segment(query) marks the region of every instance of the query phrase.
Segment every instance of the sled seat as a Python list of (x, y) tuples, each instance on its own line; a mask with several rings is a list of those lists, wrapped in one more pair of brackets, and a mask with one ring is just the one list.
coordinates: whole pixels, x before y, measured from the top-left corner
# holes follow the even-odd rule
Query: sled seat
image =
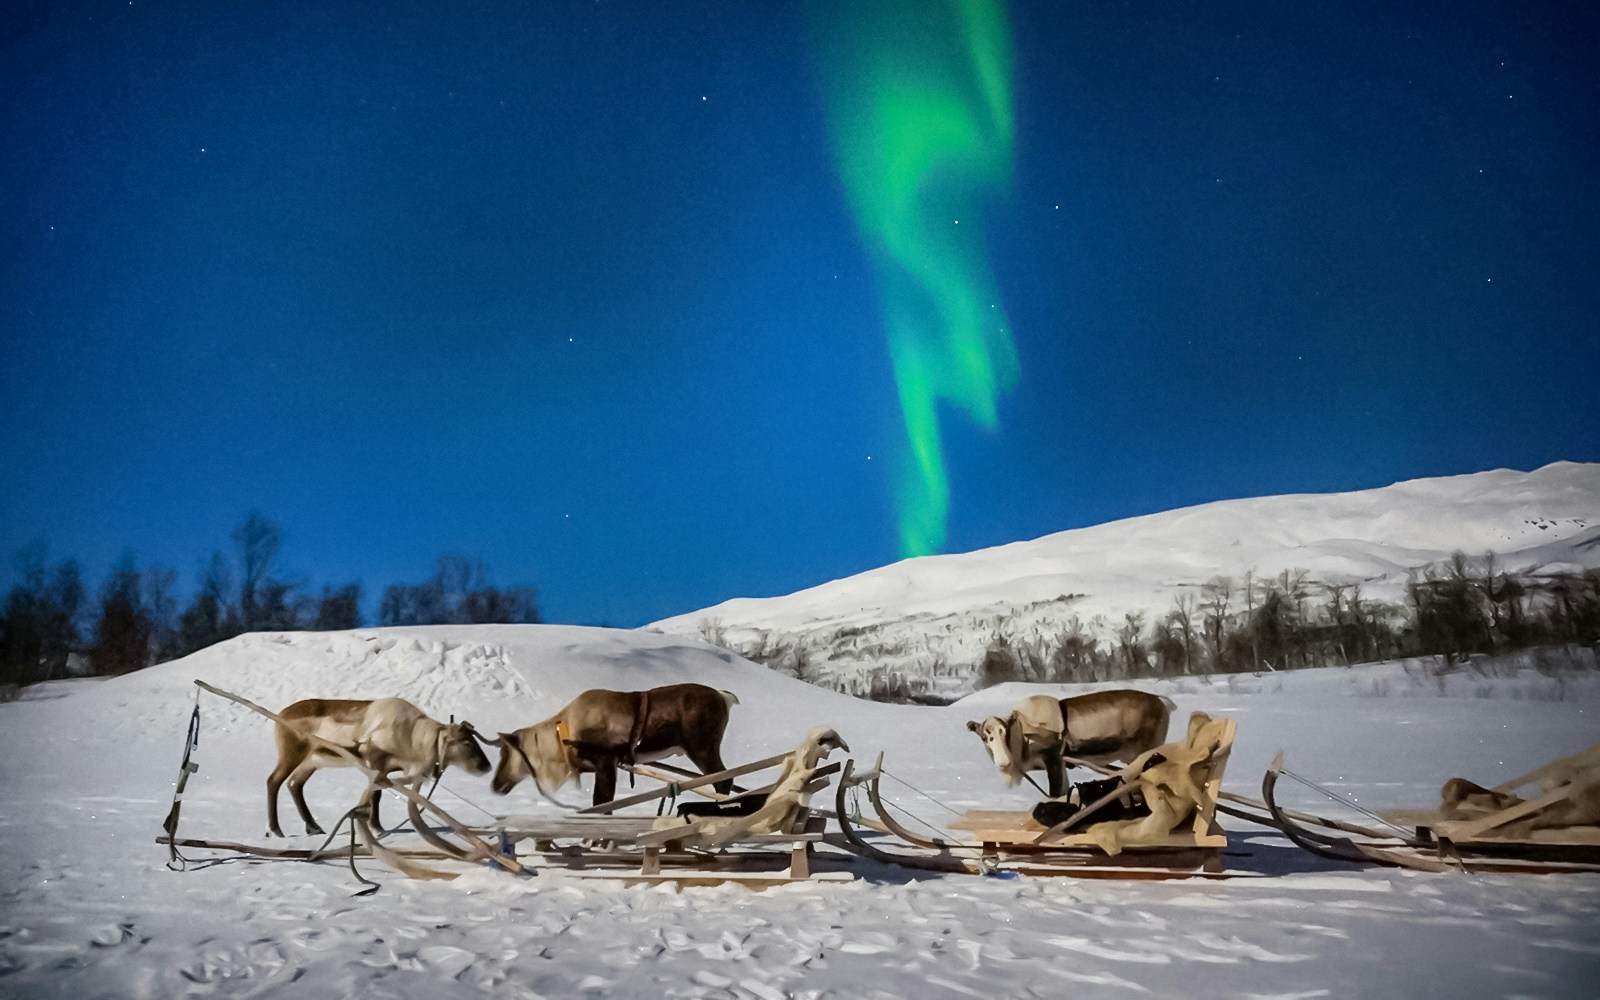
[(1096, 863), (1151, 865), (1169, 861), (1176, 866), (1195, 860), (1208, 871), (1219, 870), (1227, 838), (1214, 819), (1223, 776), (1237, 730), (1235, 721), (1195, 712), (1190, 718), (1185, 738), (1145, 752), (1116, 774), (1130, 787), (1139, 791), (1152, 806), (1153, 816), (1095, 823), (1087, 809), (1082, 818), (1088, 825), (1077, 824), (1077, 818), (1049, 829), (1034, 819), (1030, 810), (970, 809), (949, 828), (969, 832), (989, 853), (1067, 853), (1097, 856)]
[[(579, 877), (611, 878), (640, 883), (671, 880), (683, 884), (711, 884), (733, 881), (755, 886), (813, 879), (850, 879), (849, 873), (812, 873), (814, 846), (822, 840), (825, 817), (811, 812), (810, 800), (840, 768), (840, 763), (817, 766), (838, 738), (829, 730), (813, 730), (795, 751), (741, 767), (672, 782), (666, 786), (574, 814), (551, 817), (507, 817), (499, 828), (507, 838), (520, 842), (533, 841), (533, 851), (546, 866), (559, 867)], [(681, 816), (617, 815), (616, 809), (651, 803), (662, 809), (667, 799), (687, 790), (702, 790), (718, 781), (774, 766), (782, 768), (775, 781), (740, 795), (754, 797), (760, 805), (744, 815)]]

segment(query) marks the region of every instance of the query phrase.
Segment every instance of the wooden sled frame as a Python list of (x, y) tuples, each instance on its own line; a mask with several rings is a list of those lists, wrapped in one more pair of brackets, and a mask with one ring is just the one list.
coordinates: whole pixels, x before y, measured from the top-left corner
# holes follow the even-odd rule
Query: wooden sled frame
[[(949, 829), (971, 832), (971, 840), (959, 841), (920, 835), (903, 826), (886, 806), (881, 796), (882, 754), (871, 769), (857, 775), (849, 762), (837, 786), (836, 809), (843, 838), (841, 846), (879, 862), (933, 871), (978, 874), (1016, 872), (1021, 874), (1134, 879), (1164, 879), (1193, 877), (1226, 878), (1243, 874), (1224, 870), (1221, 857), (1228, 840), (1215, 821), (1222, 777), (1236, 732), (1234, 720), (1220, 719), (1225, 725), (1202, 785), (1204, 799), (1184, 827), (1156, 840), (1126, 846), (1116, 857), (1106, 854), (1091, 837), (1070, 831), (1071, 823), (1048, 829), (1033, 820), (1030, 812), (1021, 810), (970, 810)], [(856, 828), (862, 817), (852, 815), (846, 799), (849, 790), (864, 786), (878, 822), (870, 824), (903, 843), (892, 850), (872, 843)], [(1087, 805), (1073, 820), (1085, 819), (1138, 787), (1131, 783), (1119, 791)], [(1132, 774), (1132, 766), (1115, 773)]]
[[(851, 880), (849, 873), (817, 873), (812, 869), (816, 845), (824, 840), (825, 814), (810, 807), (811, 796), (824, 789), (842, 765), (837, 762), (816, 767), (801, 788), (798, 801), (777, 833), (739, 835), (713, 849), (698, 845), (698, 828), (685, 826), (656, 829), (657, 815), (619, 815), (620, 810), (653, 803), (662, 808), (680, 793), (691, 792), (713, 800), (726, 797), (710, 790), (712, 784), (783, 765), (794, 751), (701, 776), (665, 765), (636, 765), (629, 770), (664, 782), (662, 787), (557, 816), (510, 816), (480, 833), (512, 848), (532, 841), (532, 849), (521, 857), (537, 856), (541, 867), (559, 868), (576, 877), (617, 879), (633, 885), (670, 881), (683, 885), (705, 885), (735, 882), (756, 888), (789, 882)], [(774, 783), (746, 790), (735, 787), (735, 794), (768, 794)]]
[[(1328, 859), (1437, 872), (1547, 874), (1600, 871), (1600, 828), (1586, 827), (1531, 831), (1531, 835), (1511, 836), (1495, 833), (1500, 828), (1564, 801), (1575, 791), (1572, 782), (1565, 782), (1537, 797), (1472, 820), (1445, 820), (1437, 809), (1385, 810), (1377, 816), (1395, 828), (1389, 832), (1286, 810), (1277, 803), (1276, 788), (1279, 775), (1286, 772), (1279, 752), (1263, 779), (1263, 800), (1269, 817), (1245, 816), (1279, 829), (1297, 846)], [(1600, 755), (1600, 745), (1554, 762), (1491, 789), (1504, 794), (1571, 769), (1580, 759), (1592, 760)]]
[(1533, 819), (1570, 799), (1577, 790), (1576, 776), (1580, 767), (1600, 769), (1600, 743), (1553, 762), (1492, 788), (1492, 792), (1511, 795), (1529, 785), (1540, 786), (1540, 794), (1483, 816), (1469, 819), (1444, 819), (1438, 810), (1395, 810), (1383, 817), (1393, 822), (1416, 827), (1420, 836), (1454, 846), (1458, 850), (1503, 848), (1517, 846), (1531, 849), (1569, 847), (1600, 861), (1600, 826), (1569, 826), (1508, 832), (1504, 828), (1520, 821)]

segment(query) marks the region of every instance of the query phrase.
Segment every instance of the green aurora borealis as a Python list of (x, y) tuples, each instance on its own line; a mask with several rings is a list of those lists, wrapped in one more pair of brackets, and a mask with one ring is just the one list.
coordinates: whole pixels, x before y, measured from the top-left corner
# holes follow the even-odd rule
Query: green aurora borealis
[(987, 430), (998, 427), (997, 398), (1018, 376), (1018, 360), (989, 268), (981, 216), (982, 200), (1010, 184), (1013, 141), (1011, 44), (1003, 10), (992, 0), (963, 0), (934, 4), (911, 0), (882, 0), (870, 4), (830, 5), (821, 30), (833, 145), (854, 217), (877, 270), (884, 326), (909, 447), (897, 473), (896, 495), (902, 556), (936, 553), (944, 544), (950, 493), (940, 425), (941, 403), (963, 410)]

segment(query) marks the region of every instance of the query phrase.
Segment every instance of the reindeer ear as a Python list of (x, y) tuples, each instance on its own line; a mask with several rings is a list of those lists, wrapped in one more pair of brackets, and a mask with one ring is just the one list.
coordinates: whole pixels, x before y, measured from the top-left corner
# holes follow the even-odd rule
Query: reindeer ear
[(976, 721), (968, 721), (966, 725), (969, 731), (976, 732), (980, 731), (980, 723)]

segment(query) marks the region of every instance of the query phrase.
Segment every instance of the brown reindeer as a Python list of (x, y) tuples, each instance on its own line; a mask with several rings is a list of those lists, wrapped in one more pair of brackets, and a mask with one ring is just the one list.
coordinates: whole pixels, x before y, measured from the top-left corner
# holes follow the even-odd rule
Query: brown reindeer
[[(347, 759), (317, 746), (310, 737), (314, 736), (350, 750), (370, 768), (384, 774), (400, 770), (399, 780), (418, 790), (425, 779), (454, 764), (475, 775), (488, 772), (490, 765), (469, 722), (443, 724), (430, 718), (410, 702), (397, 698), (370, 700), (301, 700), (284, 709), (275, 728), (279, 762), (267, 779), (269, 835), (282, 837), (277, 808), (279, 790), (285, 779), (308, 834), (323, 834), (305, 802), (303, 787), (310, 775), (320, 768), (353, 766)], [(374, 787), (368, 800), (374, 826), (382, 827), (377, 815), (379, 790)]]
[(1131, 689), (1119, 689), (1060, 699), (1040, 694), (1024, 698), (1007, 718), (991, 717), (966, 724), (979, 735), (1008, 787), (1016, 785), (1028, 771), (1045, 770), (1049, 776), (1049, 797), (1056, 798), (1065, 792), (1064, 755), (1103, 764), (1116, 760), (1126, 761), (1165, 742), (1173, 702), (1166, 698)]
[[(719, 750), (732, 705), (739, 703), (734, 694), (691, 682), (629, 692), (595, 689), (584, 692), (550, 718), (514, 732), (499, 734), (500, 758), (491, 786), (497, 794), (506, 794), (525, 778), (531, 777), (542, 795), (549, 796), (580, 773), (595, 773), (593, 801), (596, 805), (611, 801), (615, 795), (617, 765), (645, 762), (683, 753), (705, 774), (726, 769)], [(732, 786), (731, 780), (716, 783), (716, 789), (726, 794)]]

